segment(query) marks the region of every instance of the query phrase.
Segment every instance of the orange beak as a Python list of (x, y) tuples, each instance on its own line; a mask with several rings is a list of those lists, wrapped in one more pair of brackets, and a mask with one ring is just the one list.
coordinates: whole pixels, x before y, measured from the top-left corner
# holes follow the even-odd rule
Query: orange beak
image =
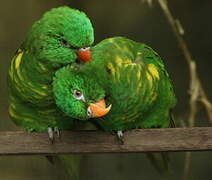
[(91, 61), (91, 52), (89, 47), (85, 48), (82, 48), (77, 51), (77, 53), (79, 60), (81, 60), (85, 62), (87, 62)]
[(95, 103), (91, 103), (88, 108), (88, 112), (90, 117), (96, 118), (101, 117), (107, 114), (110, 110), (112, 106), (111, 104), (110, 106), (106, 108), (105, 100), (103, 99), (101, 100), (100, 101)]

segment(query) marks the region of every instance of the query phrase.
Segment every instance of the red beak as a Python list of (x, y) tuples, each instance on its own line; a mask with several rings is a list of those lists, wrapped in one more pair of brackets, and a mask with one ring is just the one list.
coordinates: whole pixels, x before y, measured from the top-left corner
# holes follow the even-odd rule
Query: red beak
[(85, 48), (82, 48), (77, 51), (77, 53), (79, 60), (81, 60), (85, 62), (87, 62), (91, 61), (91, 52), (89, 47)]

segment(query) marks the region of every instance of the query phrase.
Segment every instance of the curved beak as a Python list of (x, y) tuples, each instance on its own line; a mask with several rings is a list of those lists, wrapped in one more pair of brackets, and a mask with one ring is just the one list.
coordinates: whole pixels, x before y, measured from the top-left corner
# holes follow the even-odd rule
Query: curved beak
[(82, 48), (77, 51), (77, 53), (79, 60), (86, 62), (92, 61), (91, 60), (91, 54), (90, 47), (86, 47), (88, 48)]
[(111, 105), (106, 108), (105, 100), (103, 99), (101, 100), (100, 101), (95, 103), (91, 103), (88, 108), (89, 116), (95, 118), (101, 117), (107, 114), (110, 110), (112, 106), (113, 105)]

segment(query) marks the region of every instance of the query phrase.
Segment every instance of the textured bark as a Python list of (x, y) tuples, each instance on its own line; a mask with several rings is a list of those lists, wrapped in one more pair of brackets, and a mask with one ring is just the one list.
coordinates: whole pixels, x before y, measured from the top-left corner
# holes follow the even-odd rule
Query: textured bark
[(141, 152), (175, 151), (195, 151), (212, 150), (212, 127), (203, 127), (201, 128), (187, 128), (153, 129), (132, 130), (124, 133), (124, 145), (120, 145), (118, 141), (116, 136), (109, 133), (97, 131), (88, 131), (66, 132), (62, 132), (61, 138), (56, 138), (52, 145), (49, 139), (47, 133), (29, 133), (21, 131), (14, 131), (0, 132), (0, 155), (30, 155), (28, 154), (39, 155), (43, 154), (47, 155), (54, 154), (83, 153), (118, 153)]

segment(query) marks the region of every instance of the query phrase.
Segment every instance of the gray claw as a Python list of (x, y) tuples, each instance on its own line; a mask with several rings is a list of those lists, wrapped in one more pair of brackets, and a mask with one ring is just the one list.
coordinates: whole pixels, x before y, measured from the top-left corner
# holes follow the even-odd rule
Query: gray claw
[(60, 138), (60, 131), (58, 127), (54, 127), (54, 132), (56, 133), (58, 138)]
[(117, 136), (120, 144), (123, 145), (124, 143), (124, 138), (123, 140), (124, 136), (122, 131), (117, 131)]
[(50, 126), (48, 129), (49, 140), (50, 138), (51, 143), (53, 143), (54, 139), (54, 133), (52, 128)]
[(117, 131), (117, 134), (118, 138), (123, 138), (123, 132), (121, 131)]

